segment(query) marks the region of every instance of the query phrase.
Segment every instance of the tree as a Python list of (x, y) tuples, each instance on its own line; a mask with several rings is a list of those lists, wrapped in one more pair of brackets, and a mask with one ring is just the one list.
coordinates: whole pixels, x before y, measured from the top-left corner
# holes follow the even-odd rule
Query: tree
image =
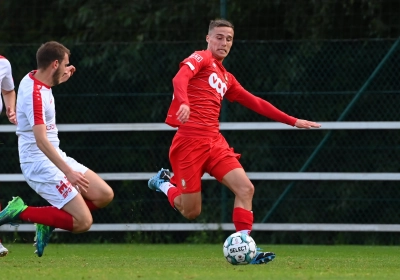
[[(70, 43), (176, 41), (185, 41), (202, 40), (206, 33), (209, 20), (220, 16), (220, 2), (201, 0), (162, 0), (158, 1), (142, 0), (119, 0), (113, 1), (91, 0), (59, 0), (55, 1), (35, 0), (31, 1), (23, 0), (3, 0), (1, 10), (0, 37), (3, 43), (39, 43), (52, 39)], [(367, 38), (393, 38), (398, 36), (400, 27), (397, 20), (400, 3), (396, 1), (366, 0), (336, 1), (317, 1), (299, 0), (295, 2), (280, 0), (269, 1), (259, 0), (228, 0), (227, 5), (228, 19), (232, 20), (235, 26), (236, 38), (243, 40), (342, 39)]]

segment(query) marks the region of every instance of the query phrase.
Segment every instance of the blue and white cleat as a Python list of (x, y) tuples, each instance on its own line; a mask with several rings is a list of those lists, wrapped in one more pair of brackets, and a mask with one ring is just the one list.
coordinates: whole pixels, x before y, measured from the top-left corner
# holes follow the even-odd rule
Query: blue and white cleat
[(169, 182), (171, 177), (170, 171), (167, 169), (160, 168), (162, 169), (154, 176), (149, 179), (148, 183), (148, 187), (152, 190), (160, 192), (160, 186), (162, 183)]
[(258, 250), (256, 255), (249, 264), (265, 264), (272, 261), (275, 257), (275, 253), (271, 252), (260, 252)]
[(38, 258), (42, 256), (44, 252), (44, 248), (46, 247), (50, 240), (51, 235), (55, 228), (53, 227), (48, 226), (40, 224), (35, 224), (36, 228), (36, 235), (34, 239), (35, 242), (34, 245), (36, 247), (36, 251), (34, 253), (38, 255)]

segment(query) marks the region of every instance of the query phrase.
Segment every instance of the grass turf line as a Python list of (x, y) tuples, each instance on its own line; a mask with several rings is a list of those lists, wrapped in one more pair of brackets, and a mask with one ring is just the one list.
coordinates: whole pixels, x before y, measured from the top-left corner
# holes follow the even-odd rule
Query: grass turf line
[(46, 249), (43, 257), (39, 258), (33, 254), (35, 248), (27, 244), (4, 244), (10, 251), (8, 256), (0, 259), (0, 274), (2, 279), (136, 279), (219, 279), (319, 279), (398, 279), (400, 273), (399, 246), (315, 246), (293, 245), (261, 245), (260, 247), (276, 253), (277, 257), (274, 261), (265, 265), (256, 265), (234, 266), (230, 264), (223, 258), (222, 245), (148, 244), (50, 244)]

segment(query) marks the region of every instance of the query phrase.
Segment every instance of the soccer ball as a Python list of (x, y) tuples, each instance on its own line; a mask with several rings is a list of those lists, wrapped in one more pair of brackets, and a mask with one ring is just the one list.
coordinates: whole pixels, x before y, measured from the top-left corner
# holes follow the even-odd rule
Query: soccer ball
[(252, 237), (246, 234), (239, 232), (237, 232), (230, 235), (225, 241), (223, 246), (223, 250), (224, 256), (228, 262), (234, 265), (246, 264), (250, 263), (253, 258), (255, 257), (256, 253), (256, 244)]

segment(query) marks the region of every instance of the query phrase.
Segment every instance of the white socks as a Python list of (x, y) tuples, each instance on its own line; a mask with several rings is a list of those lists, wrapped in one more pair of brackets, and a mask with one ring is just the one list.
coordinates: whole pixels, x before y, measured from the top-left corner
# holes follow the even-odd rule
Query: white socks
[(172, 187), (176, 187), (169, 182), (165, 182), (161, 184), (159, 188), (163, 193), (165, 193), (166, 196), (168, 192), (168, 190)]

